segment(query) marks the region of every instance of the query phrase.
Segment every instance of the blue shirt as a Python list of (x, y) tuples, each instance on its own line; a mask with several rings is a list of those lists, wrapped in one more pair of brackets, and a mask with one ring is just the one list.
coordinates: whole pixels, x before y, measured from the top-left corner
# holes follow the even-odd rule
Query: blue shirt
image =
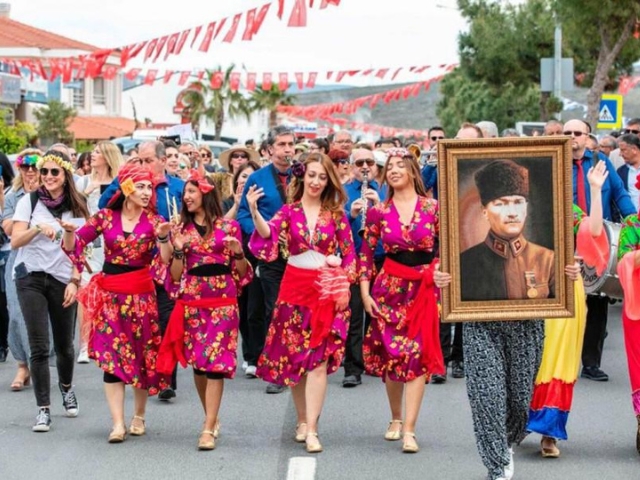
[[(625, 189), (621, 179), (610, 160), (604, 154), (599, 153), (597, 157), (600, 160), (605, 161), (609, 174), (602, 188), (601, 194), (603, 207), (603, 219), (613, 221), (613, 211), (612, 206), (616, 206), (623, 218), (629, 215), (637, 213), (630, 198), (629, 194)], [(586, 149), (583, 158), (582, 166), (583, 170), (583, 176), (582, 181), (584, 182), (587, 205), (587, 210), (590, 211), (590, 190), (587, 178), (587, 174), (590, 168), (595, 165), (592, 151)], [(578, 168), (574, 161), (572, 164), (573, 203), (578, 204), (577, 195)]]
[[(253, 234), (254, 226), (246, 196), (249, 188), (254, 185), (264, 189), (264, 196), (258, 200), (258, 210), (265, 220), (269, 221), (282, 206), (284, 202), (279, 192), (276, 182), (281, 180), (276, 178), (279, 174), (278, 170), (271, 164), (252, 173), (247, 180), (237, 215), (237, 219), (243, 232), (247, 235)], [(289, 173), (287, 173), (287, 182), (289, 179)]]
[[(362, 216), (361, 214), (354, 218), (351, 215), (351, 206), (354, 201), (360, 199), (362, 195), (361, 190), (362, 182), (356, 179), (354, 179), (343, 186), (348, 196), (348, 200), (345, 206), (345, 211), (348, 219), (349, 219), (354, 241), (354, 245), (356, 252), (359, 252), (362, 242), (362, 238), (358, 233), (362, 225)], [(379, 188), (376, 181), (370, 181), (367, 187), (379, 193)]]
[[(166, 219), (165, 220), (170, 220), (170, 210), (167, 204), (167, 187), (171, 203), (175, 197), (175, 199), (178, 210), (181, 211), (182, 202), (182, 198), (185, 182), (179, 178), (165, 175), (165, 181), (155, 186), (156, 196), (157, 213)], [(101, 196), (98, 205), (100, 209), (106, 208), (107, 204), (119, 187), (119, 181), (116, 177)]]
[(438, 185), (437, 166), (431, 166), (427, 165), (422, 168), (421, 174), (425, 189), (427, 191), (432, 188), (433, 190), (433, 198), (438, 200)]

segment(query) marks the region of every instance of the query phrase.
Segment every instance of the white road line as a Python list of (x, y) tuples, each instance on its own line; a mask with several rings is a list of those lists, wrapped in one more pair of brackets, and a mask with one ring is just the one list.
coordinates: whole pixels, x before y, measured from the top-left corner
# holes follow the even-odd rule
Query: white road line
[(292, 457), (289, 461), (288, 470), (286, 480), (315, 480), (316, 463), (316, 459), (311, 457)]

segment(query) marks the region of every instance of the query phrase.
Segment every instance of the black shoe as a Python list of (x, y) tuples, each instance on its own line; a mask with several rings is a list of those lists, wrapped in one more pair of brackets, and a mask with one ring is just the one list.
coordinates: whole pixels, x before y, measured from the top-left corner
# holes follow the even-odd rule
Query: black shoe
[(461, 361), (453, 361), (452, 364), (452, 377), (457, 379), (464, 378), (465, 374), (464, 373), (464, 363)]
[(175, 391), (171, 388), (169, 388), (162, 390), (158, 395), (158, 400), (167, 402), (172, 399), (176, 397), (176, 395)]
[(595, 366), (588, 367), (584, 366), (582, 370), (581, 377), (595, 381), (605, 382), (609, 380), (608, 375), (599, 368)]
[(345, 388), (352, 388), (357, 386), (361, 384), (362, 383), (361, 379), (361, 375), (347, 375), (349, 376), (345, 376), (342, 382), (342, 386)]
[(446, 383), (447, 378), (446, 374), (432, 374), (430, 383), (435, 384), (442, 384)]
[(279, 385), (270, 383), (266, 388), (266, 393), (269, 394), (277, 394), (281, 393), (285, 391), (286, 387), (284, 386)]
[(2, 363), (6, 362), (7, 357), (8, 353), (8, 349), (6, 348), (0, 348), (0, 363)]
[(79, 412), (79, 407), (77, 399), (74, 391), (71, 385), (66, 391), (60, 382), (58, 384), (62, 396), (63, 402), (63, 406), (65, 410), (67, 417), (77, 417)]
[(36, 418), (36, 422), (32, 428), (32, 431), (37, 432), (48, 432), (50, 429), (51, 420), (49, 408), (40, 408), (38, 414)]

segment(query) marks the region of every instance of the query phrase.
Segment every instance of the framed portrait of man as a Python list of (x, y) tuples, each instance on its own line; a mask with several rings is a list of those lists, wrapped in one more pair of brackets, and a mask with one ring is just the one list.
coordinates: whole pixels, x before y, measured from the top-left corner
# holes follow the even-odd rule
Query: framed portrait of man
[(571, 160), (570, 140), (565, 137), (538, 137), (532, 138), (477, 139), (471, 140), (443, 140), (438, 143), (438, 171), (440, 211), (440, 254), (442, 271), (452, 273), (452, 284), (441, 292), (443, 320), (449, 322), (511, 320), (570, 317), (574, 311), (573, 285), (564, 274), (564, 266), (574, 263)]

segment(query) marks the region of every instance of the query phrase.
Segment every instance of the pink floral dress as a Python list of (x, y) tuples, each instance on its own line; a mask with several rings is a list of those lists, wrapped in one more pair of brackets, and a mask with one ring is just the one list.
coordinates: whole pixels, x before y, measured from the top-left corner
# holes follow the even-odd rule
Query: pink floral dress
[[(168, 386), (165, 377), (156, 372), (156, 360), (161, 340), (155, 291), (149, 293), (135, 294), (113, 293), (103, 291), (98, 299), (98, 312), (91, 328), (89, 340), (89, 356), (95, 360), (102, 370), (119, 378), (125, 383), (141, 389), (148, 389), (151, 396)], [(144, 211), (132, 232), (125, 234), (122, 227), (121, 214), (119, 210), (102, 209), (90, 218), (85, 225), (76, 232), (76, 242), (74, 252), (66, 252), (81, 272), (83, 268), (83, 250), (102, 234), (104, 241), (105, 261), (119, 267), (125, 268), (129, 267), (149, 270), (155, 251), (156, 242), (155, 227), (164, 221), (161, 217)], [(99, 274), (113, 279), (114, 275)]]
[[(249, 262), (245, 274), (241, 277), (237, 271), (236, 262), (231, 256), (231, 252), (224, 246), (223, 240), (227, 236), (232, 236), (242, 243), (240, 227), (235, 220), (215, 219), (212, 233), (209, 238), (203, 238), (194, 225), (189, 223), (184, 229), (187, 241), (184, 247), (185, 256), (183, 273), (178, 282), (174, 281), (168, 271), (165, 282), (166, 288), (171, 298), (187, 301), (215, 298), (237, 298), (241, 292), (241, 288), (249, 284), (253, 278), (253, 270)], [(184, 306), (184, 359), (196, 370), (222, 374), (226, 378), (233, 378), (237, 367), (236, 357), (239, 321), (238, 304), (212, 308)], [(193, 269), (213, 264), (228, 269), (227, 273), (211, 276), (192, 275)]]
[[(380, 309), (380, 315), (372, 321), (363, 343), (363, 353), (365, 364), (365, 370), (368, 374), (382, 377), (384, 382), (387, 376), (393, 381), (406, 382), (429, 373), (421, 361), (423, 345), (419, 335), (412, 339), (408, 337), (407, 313), (415, 301), (419, 283), (389, 275), (383, 267), (377, 275), (371, 289), (371, 294)], [(403, 225), (393, 201), (379, 203), (368, 211), (363, 241), (359, 257), (361, 281), (373, 279), (374, 267), (373, 255), (380, 239), (386, 254), (402, 251), (415, 251), (434, 252), (439, 229), (437, 201), (426, 197), (418, 197), (414, 214), (409, 225)], [(426, 269), (426, 265), (412, 267), (417, 271), (422, 272)]]
[[(312, 311), (304, 306), (291, 304), (283, 301), (279, 298), (276, 302), (264, 349), (258, 363), (257, 375), (266, 381), (277, 384), (291, 386), (296, 385), (306, 373), (326, 361), (328, 374), (335, 372), (339, 367), (343, 358), (350, 314), (349, 308), (336, 312), (329, 329), (328, 337), (316, 348), (310, 348)], [(281, 230), (287, 233), (289, 255), (294, 256), (312, 250), (326, 256), (338, 254), (342, 256), (341, 265), (351, 283), (355, 282), (356, 270), (356, 259), (350, 225), (343, 211), (335, 213), (324, 210), (320, 212), (314, 231), (310, 232), (301, 202), (284, 205), (269, 222), (271, 237), (264, 239), (255, 231), (249, 243), (249, 248), (257, 258), (267, 262), (274, 261), (278, 255), (278, 237)]]

